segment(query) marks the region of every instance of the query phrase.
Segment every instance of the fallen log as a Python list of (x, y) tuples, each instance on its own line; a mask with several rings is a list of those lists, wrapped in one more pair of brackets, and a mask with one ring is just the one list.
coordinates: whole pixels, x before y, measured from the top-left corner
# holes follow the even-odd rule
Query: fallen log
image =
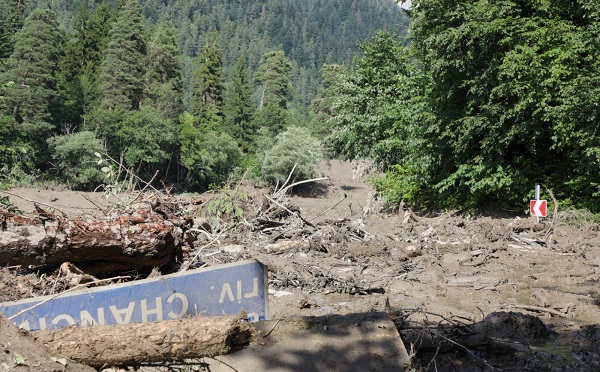
[(160, 215), (149, 211), (140, 211), (132, 215), (123, 215), (91, 220), (87, 220), (77, 217), (71, 219), (58, 215), (45, 213), (29, 216), (24, 216), (0, 210), (0, 223), (2, 231), (0, 235), (0, 265), (59, 265), (65, 262), (71, 262), (91, 275), (109, 271), (130, 270), (150, 270), (155, 267), (161, 267), (172, 262), (181, 252), (183, 232), (181, 227)]
[(0, 355), (0, 371), (24, 372), (31, 371), (60, 372), (96, 372), (94, 368), (68, 360), (62, 356), (52, 354), (39, 342), (34, 339), (31, 334), (20, 329), (0, 313), (0, 345), (2, 348)]
[(87, 327), (70, 327), (52, 330), (37, 331), (32, 333), (35, 339), (45, 344), (50, 352), (96, 368), (115, 366), (132, 366), (144, 364), (161, 363), (222, 355), (241, 349), (250, 344), (256, 334), (256, 330), (244, 320), (247, 316), (242, 313), (234, 316), (210, 317), (193, 317), (175, 320), (146, 323), (136, 323), (107, 326), (93, 326), (93, 330)]

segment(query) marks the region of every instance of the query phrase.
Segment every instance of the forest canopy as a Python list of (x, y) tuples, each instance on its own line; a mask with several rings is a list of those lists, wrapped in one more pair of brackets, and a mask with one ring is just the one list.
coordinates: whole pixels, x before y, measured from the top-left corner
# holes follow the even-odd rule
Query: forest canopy
[[(322, 83), (319, 71), (324, 64), (350, 65), (358, 50), (356, 42), (374, 35), (381, 29), (404, 33), (409, 20), (391, 0), (313, 0), (185, 1), (116, 0), (93, 1), (0, 0), (0, 187), (44, 181), (57, 181), (75, 189), (93, 189), (101, 183), (117, 185), (129, 178), (162, 181), (181, 190), (202, 191), (252, 167), (257, 180), (275, 179), (268, 172), (286, 172), (261, 165), (276, 136), (292, 127), (308, 127), (312, 117), (311, 102), (316, 99)], [(324, 135), (313, 131), (308, 141), (290, 141), (298, 145), (318, 142)], [(306, 132), (290, 131), (297, 136), (304, 136)]]
[(350, 159), (373, 158), (386, 172), (372, 181), (391, 207), (402, 203), (438, 209), (494, 209), (523, 212), (537, 182), (552, 193), (562, 205), (581, 207), (600, 213), (600, 138), (598, 134), (600, 75), (600, 5), (595, 2), (508, 1), (472, 0), (467, 1), (415, 0), (405, 13), (392, 0), (228, 1), (107, 1), (89, 4), (84, 2), (0, 0), (0, 182), (5, 185), (30, 178), (59, 180), (73, 188), (89, 189), (100, 183), (122, 181), (125, 172), (141, 178), (162, 180), (183, 190), (204, 190), (250, 168), (252, 176), (265, 182), (277, 182), (294, 163), (283, 159), (297, 158), (304, 175), (313, 175), (310, 165), (326, 154)]
[(552, 191), (562, 203), (600, 211), (600, 138), (598, 134), (600, 74), (600, 5), (595, 2), (507, 1), (458, 1), (424, 0), (412, 2), (408, 47), (394, 34), (382, 33), (360, 46), (364, 55), (357, 60), (356, 67), (343, 76), (331, 121), (337, 132), (329, 140), (337, 153), (348, 158), (371, 157), (383, 164), (388, 171), (386, 177), (376, 180), (376, 186), (392, 202), (405, 202), (442, 208), (497, 208), (516, 211), (524, 209), (537, 182)]

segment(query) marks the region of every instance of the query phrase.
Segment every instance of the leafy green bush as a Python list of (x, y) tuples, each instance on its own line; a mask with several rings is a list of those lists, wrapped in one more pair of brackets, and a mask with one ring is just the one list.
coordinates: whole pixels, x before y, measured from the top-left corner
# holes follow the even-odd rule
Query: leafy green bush
[(411, 203), (415, 201), (420, 186), (412, 179), (409, 171), (405, 168), (399, 165), (392, 165), (383, 176), (374, 177), (369, 180), (373, 185), (377, 192), (383, 196), (384, 200), (387, 205), (397, 205), (401, 202)]
[(187, 187), (194, 188), (206, 188), (208, 185), (221, 183), (226, 180), (231, 173), (239, 163), (242, 154), (236, 142), (232, 137), (225, 133), (221, 133), (211, 130), (203, 132), (196, 128), (193, 121), (193, 116), (189, 114), (184, 114), (181, 118), (181, 128), (180, 132), (181, 150), (181, 160), (187, 171), (185, 183)]
[(234, 188), (232, 189), (229, 184), (221, 188), (211, 184), (211, 190), (215, 195), (207, 202), (206, 209), (206, 216), (213, 231), (225, 229), (233, 224), (237, 224), (244, 216), (243, 202), (247, 199), (247, 194), (244, 189)]
[(51, 151), (51, 156), (55, 171), (59, 179), (69, 183), (73, 188), (82, 189), (92, 189), (96, 183), (102, 182), (104, 175), (98, 168), (97, 163), (97, 159), (94, 154), (97, 152), (105, 152), (102, 142), (97, 138), (93, 132), (86, 131), (75, 133), (51, 138), (47, 140)]
[(318, 177), (319, 173), (316, 167), (319, 162), (324, 158), (324, 151), (322, 145), (318, 140), (311, 136), (309, 130), (305, 128), (291, 127), (284, 132), (279, 134), (276, 138), (276, 143), (273, 147), (266, 151), (261, 171), (263, 179), (272, 184), (284, 184), (293, 168), (294, 170), (291, 181), (307, 179)]

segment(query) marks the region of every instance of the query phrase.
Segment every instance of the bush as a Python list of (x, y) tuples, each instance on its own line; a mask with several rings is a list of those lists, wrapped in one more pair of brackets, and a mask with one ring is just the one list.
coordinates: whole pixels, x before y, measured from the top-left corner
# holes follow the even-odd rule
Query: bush
[(318, 140), (311, 136), (309, 130), (305, 128), (291, 127), (284, 132), (279, 134), (276, 138), (276, 143), (273, 147), (266, 151), (261, 170), (262, 178), (269, 183), (274, 184), (283, 184), (287, 179), (295, 164), (296, 166), (290, 182), (318, 177), (319, 173), (315, 166), (324, 158), (324, 151), (322, 146)]
[(97, 165), (97, 159), (94, 153), (104, 153), (105, 151), (101, 141), (97, 138), (93, 132), (85, 131), (76, 133), (60, 136), (48, 139), (48, 143), (51, 151), (51, 156), (58, 178), (66, 182), (72, 187), (78, 189), (93, 189), (96, 183), (101, 183), (105, 175), (99, 169)]

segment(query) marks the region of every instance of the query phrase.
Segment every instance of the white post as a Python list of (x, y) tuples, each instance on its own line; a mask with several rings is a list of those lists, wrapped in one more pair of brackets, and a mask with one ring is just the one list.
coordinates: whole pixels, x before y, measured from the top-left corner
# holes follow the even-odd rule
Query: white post
[[(535, 199), (537, 202), (540, 198), (540, 186), (541, 185), (537, 184), (535, 186)], [(537, 223), (539, 223), (540, 219), (539, 216), (536, 216)]]

